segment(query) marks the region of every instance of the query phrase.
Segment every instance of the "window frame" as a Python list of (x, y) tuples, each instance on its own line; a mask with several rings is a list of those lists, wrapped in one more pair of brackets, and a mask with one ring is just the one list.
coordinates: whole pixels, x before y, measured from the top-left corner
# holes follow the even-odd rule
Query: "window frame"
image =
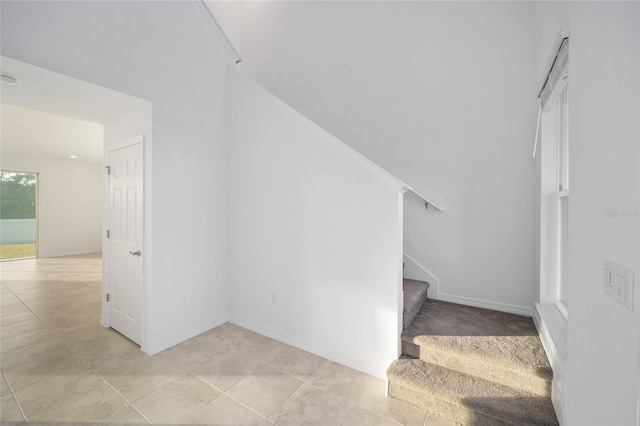
[(568, 307), (567, 278), (569, 230), (570, 184), (569, 175), (569, 127), (568, 123), (569, 113), (569, 87), (566, 83), (556, 100), (557, 116), (557, 137), (556, 141), (557, 149), (557, 163), (556, 167), (557, 177), (558, 217), (558, 231), (557, 240), (558, 244), (557, 259), (556, 305), (564, 317), (568, 319)]

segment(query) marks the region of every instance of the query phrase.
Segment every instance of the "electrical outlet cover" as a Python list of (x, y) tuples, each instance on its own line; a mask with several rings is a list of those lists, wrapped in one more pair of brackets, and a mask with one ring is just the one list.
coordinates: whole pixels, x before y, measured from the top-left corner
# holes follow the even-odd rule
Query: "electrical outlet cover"
[(604, 261), (604, 289), (605, 293), (633, 312), (634, 282), (634, 274), (632, 270), (607, 260)]

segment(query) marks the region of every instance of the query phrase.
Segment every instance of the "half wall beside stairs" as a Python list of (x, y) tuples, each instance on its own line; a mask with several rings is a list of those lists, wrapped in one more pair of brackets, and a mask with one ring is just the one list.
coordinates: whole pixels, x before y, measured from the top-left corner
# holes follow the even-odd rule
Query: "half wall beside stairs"
[(402, 242), (403, 196), (408, 186), (314, 124), (257, 84), (230, 67), (228, 71), (228, 132), (230, 147), (230, 321), (247, 328), (376, 376), (384, 377), (388, 365), (398, 357), (402, 322)]

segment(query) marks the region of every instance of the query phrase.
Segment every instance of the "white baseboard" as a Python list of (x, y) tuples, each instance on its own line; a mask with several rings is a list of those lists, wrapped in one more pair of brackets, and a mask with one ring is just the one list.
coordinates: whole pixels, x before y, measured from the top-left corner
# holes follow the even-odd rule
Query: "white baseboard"
[(144, 343), (141, 348), (142, 351), (149, 355), (154, 355), (196, 336), (221, 325), (229, 321), (227, 315), (216, 319), (181, 335), (164, 341), (155, 345), (151, 345)]
[(480, 299), (447, 294), (443, 293), (439, 293), (438, 300), (459, 304), (482, 308), (504, 312), (527, 316), (532, 316), (533, 312), (532, 308), (524, 306), (509, 304)]
[(39, 258), (52, 258), (74, 256), (80, 256), (84, 255), (102, 253), (102, 247), (98, 248), (99, 249), (93, 248), (82, 249), (71, 251), (63, 251), (43, 252), (45, 253), (39, 252), (38, 255)]
[(443, 293), (439, 289), (439, 279), (406, 252), (402, 255), (405, 263), (404, 272), (404, 278), (425, 281), (430, 284), (428, 292), (429, 298), (454, 303), (482, 308), (523, 315), (532, 317), (533, 309), (529, 307), (498, 302)]
[[(544, 349), (553, 371), (552, 392), (551, 400), (555, 410), (558, 421), (561, 426), (567, 425), (566, 414), (563, 390), (563, 373), (566, 356), (566, 327), (564, 331), (565, 337), (558, 335), (558, 333), (562, 333), (562, 318), (559, 312), (555, 316), (553, 311), (554, 307), (552, 306), (536, 304), (533, 314), (533, 320), (536, 327)], [(559, 348), (556, 342), (562, 346)], [(555, 340), (552, 336), (556, 334)]]
[[(354, 360), (338, 356), (336, 354), (328, 352), (306, 342), (297, 339), (282, 333), (252, 322), (240, 319), (241, 318), (231, 317), (228, 322), (238, 326), (244, 328), (286, 344), (346, 366), (381, 379), (386, 379), (386, 371), (381, 373), (376, 366), (368, 363), (358, 362)], [(390, 360), (389, 364), (394, 361)]]
[(428, 296), (432, 299), (438, 299), (439, 291), (439, 279), (412, 257), (406, 253), (403, 253), (403, 260), (404, 264), (403, 275), (404, 278), (428, 282), (429, 283)]
[(566, 323), (559, 312), (555, 312), (555, 307), (552, 305), (543, 305), (536, 303), (533, 315), (533, 319), (549, 361), (553, 369), (560, 372), (563, 370), (566, 356)]

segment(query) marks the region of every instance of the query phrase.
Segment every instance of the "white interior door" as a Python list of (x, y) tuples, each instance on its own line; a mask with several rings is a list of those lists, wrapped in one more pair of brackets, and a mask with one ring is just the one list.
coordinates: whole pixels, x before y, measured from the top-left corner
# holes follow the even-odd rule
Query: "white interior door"
[(141, 139), (139, 142), (109, 151), (109, 235), (108, 239), (109, 281), (109, 326), (140, 345), (142, 338), (143, 271), (143, 145)]

